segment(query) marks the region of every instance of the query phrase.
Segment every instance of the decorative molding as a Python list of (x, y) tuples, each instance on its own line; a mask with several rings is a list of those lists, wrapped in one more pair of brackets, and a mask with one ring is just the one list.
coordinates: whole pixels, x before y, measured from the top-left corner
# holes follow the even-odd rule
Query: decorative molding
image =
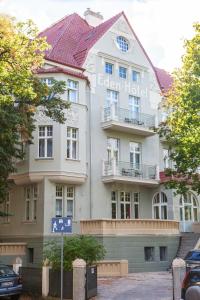
[(15, 255), (26, 255), (26, 243), (0, 243), (0, 256)]
[(68, 109), (65, 113), (66, 121), (67, 125), (76, 126), (78, 125), (79, 118), (79, 114), (78, 109), (74, 108), (72, 108)]
[(37, 110), (35, 114), (35, 118), (39, 124), (40, 123), (47, 124), (52, 123), (52, 119), (46, 116), (43, 111), (41, 107), (40, 109)]
[(126, 34), (130, 34), (130, 29), (128, 25), (125, 20), (119, 20), (115, 25), (113, 28), (116, 30), (119, 30), (117, 31), (122, 32)]
[(46, 176), (50, 181), (54, 182), (80, 184), (84, 183), (86, 181), (87, 177), (87, 175), (83, 173), (62, 172), (53, 172), (49, 171), (51, 172), (44, 172), (26, 173), (18, 175), (14, 175), (10, 176), (10, 179), (13, 179), (16, 185), (23, 185), (32, 183), (36, 183), (41, 182)]

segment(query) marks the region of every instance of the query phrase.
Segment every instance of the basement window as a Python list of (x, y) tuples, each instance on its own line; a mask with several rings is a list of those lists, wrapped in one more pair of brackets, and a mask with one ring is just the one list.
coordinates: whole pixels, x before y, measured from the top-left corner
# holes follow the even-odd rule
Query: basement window
[(34, 260), (34, 248), (29, 248), (27, 249), (28, 251), (28, 263), (29, 263), (33, 264)]
[(146, 262), (150, 262), (155, 261), (155, 248), (153, 247), (144, 247), (144, 257)]
[(158, 249), (160, 249), (160, 261), (167, 261), (167, 247), (166, 246), (162, 246)]

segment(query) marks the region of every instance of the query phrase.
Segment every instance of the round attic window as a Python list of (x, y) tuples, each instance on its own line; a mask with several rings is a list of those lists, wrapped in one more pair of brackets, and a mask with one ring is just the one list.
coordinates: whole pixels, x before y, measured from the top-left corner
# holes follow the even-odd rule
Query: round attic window
[(117, 45), (119, 49), (123, 52), (127, 52), (129, 48), (129, 44), (127, 39), (122, 36), (118, 36), (117, 39)]

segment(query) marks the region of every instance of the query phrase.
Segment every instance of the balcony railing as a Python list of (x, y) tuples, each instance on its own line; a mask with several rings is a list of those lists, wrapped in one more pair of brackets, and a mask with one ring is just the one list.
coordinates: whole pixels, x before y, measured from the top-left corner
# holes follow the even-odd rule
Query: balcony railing
[(156, 166), (140, 164), (135, 164), (128, 162), (117, 161), (113, 159), (114, 160), (107, 161), (103, 161), (103, 176), (120, 176), (141, 179), (153, 180), (158, 179), (158, 175), (157, 168)]
[(135, 112), (134, 112), (130, 110), (121, 108), (117, 108), (112, 105), (112, 106), (104, 108), (103, 117), (103, 122), (113, 121), (117, 121), (122, 123), (126, 123), (126, 124), (138, 126), (146, 128), (154, 128), (155, 126), (155, 116), (143, 113)]
[(179, 222), (170, 220), (166, 220), (144, 219), (99, 219), (95, 220), (82, 220), (80, 223), (81, 230), (81, 234), (102, 235), (136, 235), (145, 234), (143, 235), (161, 234), (170, 235), (175, 234), (175, 235), (179, 234)]

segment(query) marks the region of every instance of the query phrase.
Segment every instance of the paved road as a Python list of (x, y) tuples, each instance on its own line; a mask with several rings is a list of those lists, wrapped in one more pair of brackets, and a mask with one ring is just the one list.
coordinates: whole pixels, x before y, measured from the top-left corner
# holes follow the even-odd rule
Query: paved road
[(95, 300), (172, 300), (172, 275), (168, 272), (157, 272), (155, 273), (138, 273), (130, 274), (125, 278), (103, 278), (99, 279), (98, 284), (98, 295)]

